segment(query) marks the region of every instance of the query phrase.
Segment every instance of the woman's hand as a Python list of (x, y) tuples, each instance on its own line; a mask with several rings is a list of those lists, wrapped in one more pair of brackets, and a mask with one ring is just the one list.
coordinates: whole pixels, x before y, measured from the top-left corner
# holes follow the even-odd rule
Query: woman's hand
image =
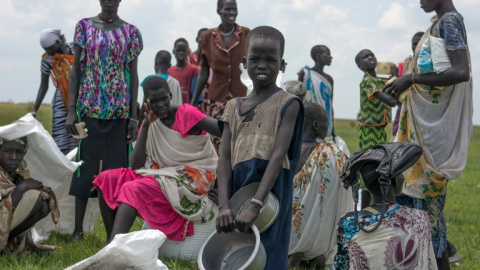
[(235, 228), (236, 228), (241, 232), (251, 232), (251, 228), (254, 222), (260, 213), (260, 206), (256, 204), (250, 203), (240, 212), (240, 214), (236, 217), (235, 222)]
[(385, 85), (382, 91), (392, 96), (397, 100), (400, 95), (405, 91), (411, 87), (413, 83), (412, 78), (412, 74), (407, 74), (398, 78), (392, 82)]
[(78, 135), (75, 125), (77, 122), (77, 116), (76, 107), (72, 105), (69, 105), (68, 108), (68, 113), (66, 119), (65, 126), (67, 130), (68, 133), (72, 135)]
[(137, 136), (138, 130), (137, 120), (129, 120), (127, 130), (127, 143), (129, 144), (136, 140)]
[(234, 228), (235, 222), (234, 224), (235, 216), (232, 210), (229, 207), (224, 209), (220, 208), (219, 209), (219, 213), (216, 220), (216, 229), (218, 233), (226, 233), (231, 232), (233, 231), (235, 227)]
[(218, 204), (218, 188), (214, 188), (210, 190), (209, 190), (207, 194), (207, 197), (211, 200), (218, 206), (219, 202)]
[(33, 190), (31, 189), (37, 190), (43, 188), (43, 183), (40, 181), (30, 178), (20, 182), (17, 186), (23, 193), (29, 190)]
[(144, 115), (145, 119), (146, 119), (149, 126), (159, 118), (154, 112), (151, 108), (150, 101), (151, 100), (147, 99), (147, 102), (144, 103), (145, 110)]

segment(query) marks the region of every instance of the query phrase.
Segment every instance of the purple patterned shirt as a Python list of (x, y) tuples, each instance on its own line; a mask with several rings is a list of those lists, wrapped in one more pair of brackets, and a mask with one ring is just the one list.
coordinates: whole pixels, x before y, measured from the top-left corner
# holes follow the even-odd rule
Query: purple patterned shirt
[(124, 21), (118, 28), (106, 29), (99, 28), (90, 18), (84, 18), (77, 23), (74, 38), (74, 43), (82, 48), (82, 53), (80, 57), (80, 63), (81, 75), (77, 107), (81, 117), (110, 120), (119, 119), (128, 119), (130, 114), (129, 67), (129, 63), (139, 56), (143, 48), (142, 37), (140, 31), (134, 26)]

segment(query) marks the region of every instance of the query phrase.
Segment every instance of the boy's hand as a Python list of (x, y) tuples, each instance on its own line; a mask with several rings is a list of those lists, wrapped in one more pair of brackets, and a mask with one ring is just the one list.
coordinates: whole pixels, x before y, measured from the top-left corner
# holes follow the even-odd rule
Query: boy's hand
[(258, 216), (260, 212), (260, 206), (252, 203), (249, 203), (240, 213), (236, 218), (235, 221), (235, 228), (236, 228), (241, 232), (251, 232), (251, 228), (254, 222)]
[(36, 190), (43, 188), (43, 183), (40, 181), (30, 178), (20, 182), (17, 186), (23, 193), (29, 190), (35, 189)]
[(147, 99), (147, 102), (144, 103), (145, 110), (144, 115), (145, 119), (146, 119), (149, 126), (155, 121), (159, 118), (154, 112), (151, 108), (150, 101), (151, 100)]
[(216, 228), (218, 233), (225, 233), (232, 232), (234, 229), (234, 224), (235, 216), (231, 208), (227, 208), (225, 209), (219, 208), (219, 213), (216, 220)]

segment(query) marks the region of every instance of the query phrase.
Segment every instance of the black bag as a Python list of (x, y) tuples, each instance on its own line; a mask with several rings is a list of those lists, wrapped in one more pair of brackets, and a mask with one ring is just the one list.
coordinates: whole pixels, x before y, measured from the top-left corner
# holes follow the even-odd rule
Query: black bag
[(357, 173), (365, 163), (375, 162), (380, 163), (376, 171), (378, 173), (386, 179), (392, 179), (412, 166), (423, 154), (422, 149), (417, 145), (413, 143), (406, 143), (394, 142), (391, 143), (375, 145), (356, 152), (350, 157), (344, 167), (341, 175), (341, 179), (345, 188), (347, 189), (351, 186), (355, 186), (358, 182)]

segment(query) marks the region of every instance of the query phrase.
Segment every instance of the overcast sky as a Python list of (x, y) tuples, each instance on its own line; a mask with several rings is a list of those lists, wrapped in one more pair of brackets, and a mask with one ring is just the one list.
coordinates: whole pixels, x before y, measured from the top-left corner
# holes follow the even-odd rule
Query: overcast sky
[[(283, 80), (296, 79), (296, 73), (305, 65), (312, 66), (313, 62), (310, 57), (310, 48), (317, 44), (327, 45), (331, 50), (333, 61), (331, 67), (326, 67), (325, 71), (333, 76), (335, 83), (334, 109), (336, 118), (354, 119), (359, 109), (359, 85), (362, 75), (354, 61), (355, 54), (365, 48), (371, 49), (380, 61), (400, 62), (411, 53), (410, 37), (416, 32), (426, 30), (430, 25), (429, 20), (433, 14), (425, 14), (420, 8), (419, 0), (339, 0), (335, 1), (315, 0), (237, 0), (239, 12), (236, 23), (251, 28), (262, 25), (268, 25), (278, 28), (286, 37), (285, 59), (288, 64)], [(59, 28), (65, 33), (67, 40), (71, 41), (76, 23), (80, 18), (96, 16), (100, 11), (99, 0), (39, 0), (0, 0), (0, 58), (3, 62), (0, 66), (0, 79), (2, 86), (0, 101), (27, 102), (34, 102), (40, 81), (40, 60), (43, 50), (39, 43), (39, 32), (46, 28)], [(198, 29), (202, 27), (213, 28), (221, 22), (216, 12), (216, 0), (123, 0), (120, 6), (119, 13), (121, 18), (137, 26), (143, 34), (144, 49), (139, 59), (139, 74), (140, 80), (153, 72), (153, 62), (156, 52), (163, 49), (171, 51), (175, 38), (184, 37), (189, 41), (192, 48), (196, 49), (195, 37)], [(464, 16), (471, 53), (474, 87), (480, 80), (480, 27), (480, 0), (454, 0), (457, 10)], [(474, 124), (480, 125), (480, 111), (474, 110)], [(52, 85), (43, 103), (50, 103), (53, 95)], [(480, 96), (474, 90), (474, 104), (480, 104)]]

